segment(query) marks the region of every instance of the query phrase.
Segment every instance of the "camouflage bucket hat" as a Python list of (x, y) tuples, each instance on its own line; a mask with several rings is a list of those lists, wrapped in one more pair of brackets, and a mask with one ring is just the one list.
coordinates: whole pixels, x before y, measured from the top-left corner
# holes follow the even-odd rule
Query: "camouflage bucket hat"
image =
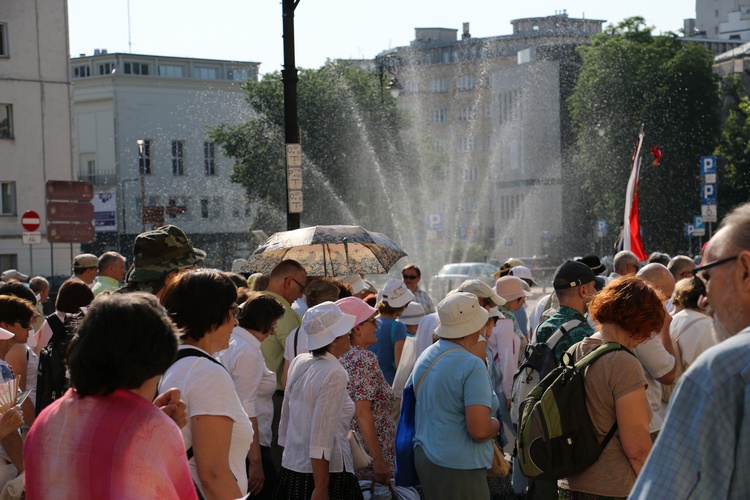
[(204, 251), (194, 248), (191, 242), (182, 230), (175, 226), (169, 225), (137, 235), (134, 245), (134, 267), (127, 278), (127, 283), (138, 282), (148, 282), (160, 280), (173, 270), (181, 269), (193, 266), (203, 261), (207, 255)]

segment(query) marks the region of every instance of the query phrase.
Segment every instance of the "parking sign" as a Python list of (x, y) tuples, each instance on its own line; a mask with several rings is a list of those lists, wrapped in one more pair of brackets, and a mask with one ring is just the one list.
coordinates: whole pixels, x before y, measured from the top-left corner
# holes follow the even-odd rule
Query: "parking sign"
[(701, 175), (707, 175), (716, 174), (716, 156), (704, 156), (700, 158), (701, 170)]

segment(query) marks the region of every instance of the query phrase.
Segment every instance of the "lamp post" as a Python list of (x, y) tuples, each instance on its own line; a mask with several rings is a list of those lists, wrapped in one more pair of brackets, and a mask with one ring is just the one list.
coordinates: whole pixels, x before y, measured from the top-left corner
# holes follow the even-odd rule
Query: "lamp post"
[(140, 189), (141, 224), (141, 233), (145, 232), (145, 160), (144, 155), (145, 141), (139, 138), (136, 142), (138, 146), (139, 158), (139, 167)]
[(283, 85), (284, 105), (286, 157), (287, 199), (287, 230), (300, 229), (300, 212), (292, 213), (290, 203), (290, 191), (293, 187), (290, 183), (289, 166), (290, 168), (289, 144), (300, 150), (301, 138), (298, 120), (297, 91), (298, 73), (295, 61), (294, 32), (294, 12), (300, 0), (282, 0), (283, 18), (283, 34), (284, 68), (281, 72)]
[[(391, 54), (386, 54), (376, 59), (379, 75), (380, 84), (381, 102), (382, 104), (384, 101), (384, 89), (388, 88), (394, 98), (397, 98), (402, 87), (397, 78), (396, 77), (396, 70), (401, 64), (401, 60), (398, 56)], [(386, 85), (385, 79), (388, 75), (388, 80)]]

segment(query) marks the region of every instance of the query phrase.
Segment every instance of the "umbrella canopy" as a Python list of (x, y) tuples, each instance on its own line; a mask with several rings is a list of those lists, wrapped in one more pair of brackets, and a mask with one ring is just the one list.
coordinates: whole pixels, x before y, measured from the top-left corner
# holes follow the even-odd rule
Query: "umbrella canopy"
[(359, 226), (335, 225), (331, 226), (317, 226), (275, 233), (250, 256), (244, 271), (270, 273), (273, 268), (283, 260), (291, 259), (300, 263), (310, 276), (341, 276), (357, 274), (387, 274), (392, 266), (407, 254), (389, 238), (381, 233), (371, 232)]

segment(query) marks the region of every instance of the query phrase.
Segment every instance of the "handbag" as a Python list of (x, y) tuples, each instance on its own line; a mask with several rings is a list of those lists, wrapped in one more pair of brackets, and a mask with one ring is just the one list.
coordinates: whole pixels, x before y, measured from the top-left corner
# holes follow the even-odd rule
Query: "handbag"
[(369, 467), (372, 463), (372, 458), (365, 450), (356, 434), (353, 430), (350, 430), (347, 437), (350, 447), (355, 471)]
[(493, 447), (493, 459), (491, 468), (487, 470), (487, 477), (505, 477), (508, 473), (510, 469), (510, 464), (505, 458), (503, 453), (496, 440), (492, 439)]
[(396, 486), (392, 478), (388, 484), (383, 484), (368, 480), (360, 480), (359, 483), (363, 496), (364, 500), (422, 500), (416, 489), (409, 487)]
[[(396, 453), (396, 468), (395, 481), (397, 486), (410, 487), (420, 484), (414, 460), (414, 439), (416, 432), (415, 416), (416, 412), (416, 393), (412, 382), (405, 387), (402, 396), (401, 411), (396, 433), (395, 449)], [(429, 366), (417, 385), (417, 391), (431, 369), (439, 359), (450, 352), (460, 350), (457, 348), (448, 350), (436, 358)]]

